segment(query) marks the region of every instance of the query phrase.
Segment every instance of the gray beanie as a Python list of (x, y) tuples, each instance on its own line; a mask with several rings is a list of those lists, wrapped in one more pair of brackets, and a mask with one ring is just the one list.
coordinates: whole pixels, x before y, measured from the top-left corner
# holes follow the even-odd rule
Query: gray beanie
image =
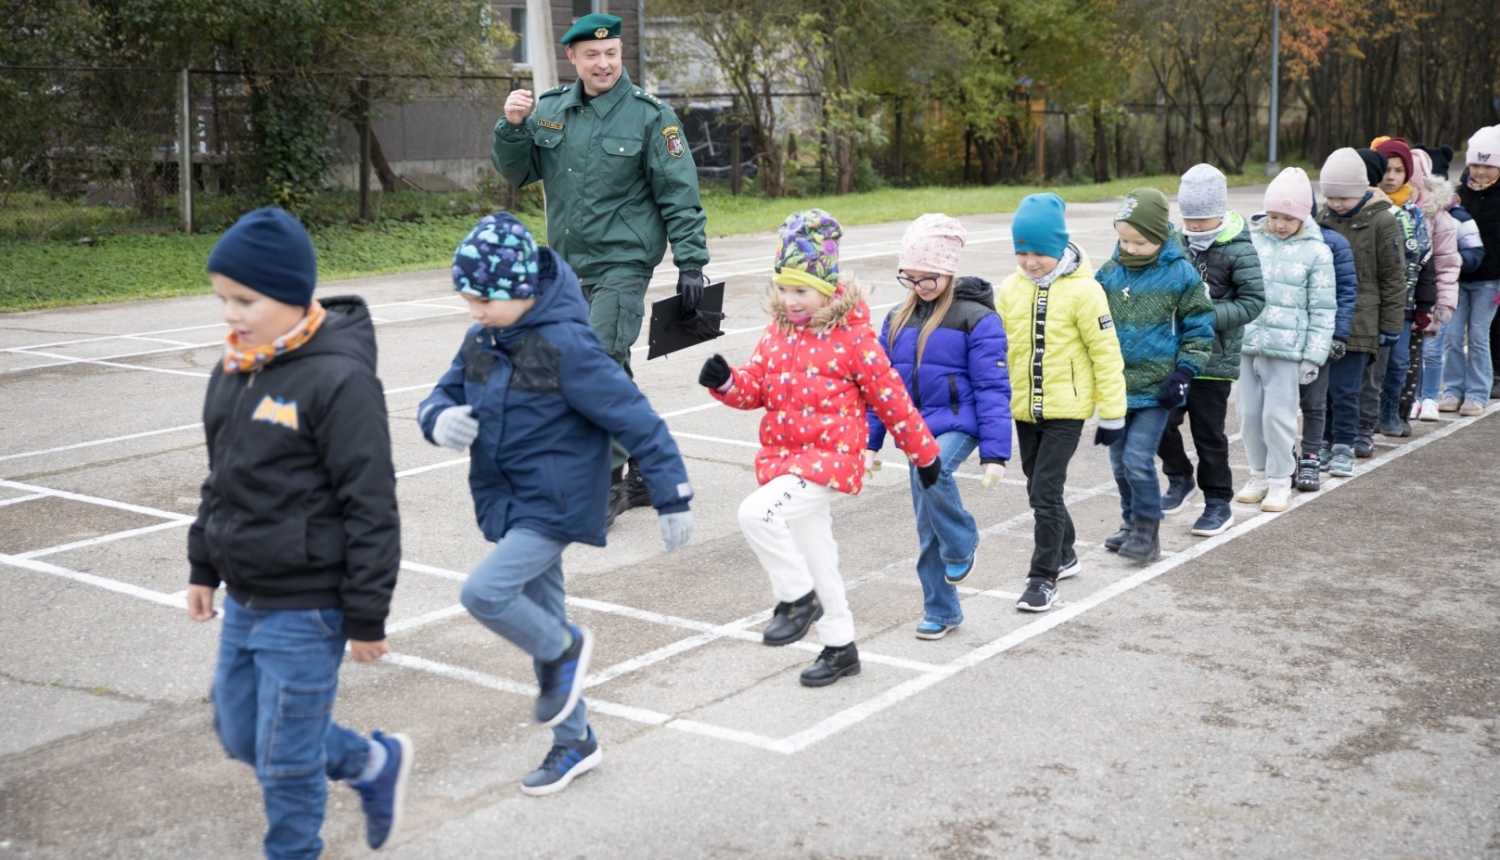
[(1201, 219), (1221, 217), (1227, 214), (1227, 185), (1225, 175), (1213, 166), (1205, 163), (1200, 163), (1189, 170), (1182, 176), (1178, 192), (1179, 208), (1184, 219)]

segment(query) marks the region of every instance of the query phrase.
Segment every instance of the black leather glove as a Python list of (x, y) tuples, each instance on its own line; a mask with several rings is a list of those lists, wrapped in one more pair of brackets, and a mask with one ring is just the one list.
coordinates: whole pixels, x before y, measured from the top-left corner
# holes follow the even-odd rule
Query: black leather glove
[(681, 297), (681, 316), (687, 316), (693, 313), (702, 297), (704, 288), (707, 284), (707, 280), (701, 271), (688, 271), (680, 270), (677, 285), (677, 295)]
[[(1112, 420), (1101, 420), (1096, 430), (1094, 444), (1108, 447), (1123, 438), (1126, 433), (1124, 419), (1114, 419)], [(1119, 426), (1104, 426), (1107, 424)]]
[(1336, 339), (1332, 341), (1329, 352), (1329, 362), (1335, 362), (1342, 359), (1346, 355), (1347, 349), (1347, 345), (1345, 341)]
[(942, 465), (940, 457), (935, 457), (932, 462), (924, 466), (917, 467), (917, 471), (920, 485), (924, 490), (932, 487), (937, 481), (942, 473)]
[(720, 354), (715, 354), (706, 361), (700, 373), (699, 382), (704, 387), (717, 390), (732, 378), (732, 372), (726, 360)]
[(698, 309), (669, 324), (669, 328), (674, 327), (682, 329), (702, 341), (712, 340), (725, 334), (719, 326), (725, 315), (721, 313)]
[(1161, 383), (1157, 396), (1158, 403), (1162, 408), (1171, 409), (1181, 404), (1188, 393), (1193, 375), (1191, 369), (1179, 367)]

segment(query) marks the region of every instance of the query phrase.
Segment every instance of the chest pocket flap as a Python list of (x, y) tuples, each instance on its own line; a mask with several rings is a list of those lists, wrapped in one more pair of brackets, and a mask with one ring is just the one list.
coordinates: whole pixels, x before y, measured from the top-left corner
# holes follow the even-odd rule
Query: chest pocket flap
[(561, 144), (565, 133), (561, 130), (538, 127), (533, 134), (533, 142), (536, 146), (549, 149), (555, 148)]
[(634, 157), (640, 154), (642, 146), (642, 141), (636, 138), (614, 137), (605, 136), (601, 138), (604, 153), (620, 157)]

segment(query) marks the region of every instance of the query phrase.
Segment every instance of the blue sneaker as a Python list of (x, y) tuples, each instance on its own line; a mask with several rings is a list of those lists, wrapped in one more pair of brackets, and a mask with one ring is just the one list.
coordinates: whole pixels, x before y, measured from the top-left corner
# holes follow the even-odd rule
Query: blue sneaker
[(973, 568), (975, 558), (972, 556), (967, 562), (957, 565), (951, 565), (945, 564), (945, 579), (948, 584), (956, 585), (961, 583), (969, 574)]
[(915, 634), (917, 639), (930, 640), (937, 640), (942, 638), (949, 632), (959, 625), (944, 625), (924, 620), (917, 625)]
[(1161, 498), (1161, 507), (1163, 515), (1171, 515), (1180, 512), (1198, 491), (1191, 476), (1186, 477), (1168, 476), (1168, 488)]
[(535, 719), (547, 728), (560, 723), (571, 714), (579, 701), (593, 646), (592, 635), (588, 630), (568, 623), (573, 639), (571, 646), (556, 659), (542, 664), (540, 670), (540, 691), (535, 708)]
[(555, 744), (548, 753), (541, 766), (527, 775), (522, 781), (521, 790), (527, 795), (542, 796), (558, 792), (566, 788), (575, 777), (595, 767), (602, 760), (602, 750), (593, 731), (590, 726), (587, 737), (568, 744)]
[(371, 738), (385, 747), (388, 755), (386, 763), (379, 775), (367, 782), (350, 784), (360, 795), (362, 808), (367, 820), (367, 841), (371, 849), (380, 850), (400, 828), (407, 784), (414, 755), (413, 745), (409, 737), (403, 734), (386, 735), (376, 729)]
[(1203, 513), (1194, 524), (1190, 533), (1196, 536), (1215, 536), (1223, 533), (1234, 524), (1234, 518), (1228, 500), (1216, 498), (1209, 498), (1207, 502)]

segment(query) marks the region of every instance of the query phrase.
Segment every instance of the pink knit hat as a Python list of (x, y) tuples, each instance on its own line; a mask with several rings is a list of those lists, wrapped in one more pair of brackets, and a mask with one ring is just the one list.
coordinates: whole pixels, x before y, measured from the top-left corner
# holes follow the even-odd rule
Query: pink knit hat
[(1310, 180), (1305, 171), (1297, 167), (1289, 167), (1280, 172), (1270, 184), (1265, 192), (1263, 205), (1266, 212), (1272, 212), (1295, 217), (1300, 220), (1305, 219), (1312, 209), (1314, 204)]
[(940, 213), (929, 213), (919, 217), (908, 227), (902, 239), (898, 266), (900, 270), (952, 275), (957, 273), (958, 261), (967, 233), (957, 220)]
[(1324, 197), (1339, 198), (1356, 198), (1362, 196), (1371, 189), (1364, 161), (1353, 148), (1345, 147), (1336, 150), (1329, 155), (1320, 172), (1320, 186)]
[(1475, 132), (1469, 140), (1465, 160), (1466, 165), (1479, 165), (1500, 167), (1500, 126), (1483, 127)]
[(1412, 163), (1412, 174), (1407, 182), (1417, 191), (1419, 196), (1425, 193), (1425, 184), (1432, 171), (1432, 163), (1431, 156), (1426, 152), (1420, 149), (1411, 149)]

